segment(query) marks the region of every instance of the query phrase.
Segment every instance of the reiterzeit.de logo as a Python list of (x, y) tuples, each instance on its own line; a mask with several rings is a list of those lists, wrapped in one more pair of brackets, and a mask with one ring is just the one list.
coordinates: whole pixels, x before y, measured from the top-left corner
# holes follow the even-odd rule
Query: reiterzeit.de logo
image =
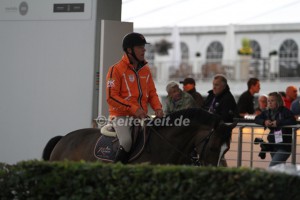
[[(170, 117), (156, 118), (149, 118), (151, 117), (142, 120), (142, 119), (131, 117), (133, 116), (128, 116), (125, 118), (119, 118), (110, 122), (114, 125), (112, 126), (139, 126), (143, 123), (147, 126), (189, 126), (190, 123), (190, 119), (186, 118), (184, 118), (181, 114), (181, 116), (171, 121)], [(106, 116), (99, 115), (96, 120), (97, 124), (101, 126), (105, 125), (108, 121), (112, 121), (110, 120), (105, 117)]]

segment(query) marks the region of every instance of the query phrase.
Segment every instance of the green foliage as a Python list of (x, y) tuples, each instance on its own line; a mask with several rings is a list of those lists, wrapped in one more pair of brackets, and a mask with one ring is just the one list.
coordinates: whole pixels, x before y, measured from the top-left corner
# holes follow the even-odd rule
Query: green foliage
[(111, 200), (118, 199), (143, 199), (163, 200), (192, 199), (229, 200), (240, 199), (257, 199), (261, 200), (268, 199), (273, 200), (290, 199), (300, 199), (300, 191), (297, 189), (300, 184), (300, 177), (279, 173), (272, 173), (261, 170), (255, 170), (240, 168), (193, 167), (191, 166), (175, 166), (169, 165), (165, 166), (153, 165), (131, 165), (77, 162), (60, 162), (26, 161), (11, 166), (0, 163), (0, 199), (49, 199), (70, 200), (93, 199), (107, 199)]
[(168, 42), (169, 41), (162, 39), (164, 40), (162, 40), (159, 42), (155, 43), (155, 52), (156, 52), (160, 55), (168, 55), (168, 49), (172, 48), (172, 43)]
[(238, 50), (238, 54), (241, 55), (251, 55), (253, 53), (252, 50), (250, 42), (250, 40), (246, 38), (243, 38), (242, 41), (242, 48)]

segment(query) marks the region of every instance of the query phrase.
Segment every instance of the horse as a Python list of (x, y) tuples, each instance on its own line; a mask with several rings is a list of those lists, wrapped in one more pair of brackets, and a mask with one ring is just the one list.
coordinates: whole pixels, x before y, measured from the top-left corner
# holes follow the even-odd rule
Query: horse
[[(216, 115), (199, 108), (191, 108), (172, 113), (163, 118), (158, 122), (165, 122), (158, 125), (155, 120), (148, 122), (145, 126), (149, 133), (149, 137), (145, 143), (145, 149), (134, 159), (129, 161), (130, 164), (144, 163), (157, 164), (177, 164), (191, 165), (191, 153), (194, 152), (197, 158), (197, 164), (204, 166), (219, 166), (220, 158), (229, 150), (229, 146), (231, 139), (231, 133), (236, 124), (234, 123), (228, 125), (223, 122), (220, 117)], [(99, 161), (94, 152), (97, 139), (102, 135), (99, 128), (86, 128), (84, 129), (76, 130), (69, 133), (64, 136), (57, 136), (49, 140), (44, 149), (42, 158), (45, 160), (54, 161), (70, 160), (77, 161), (83, 160), (88, 161)], [(184, 124), (183, 122), (189, 122)]]

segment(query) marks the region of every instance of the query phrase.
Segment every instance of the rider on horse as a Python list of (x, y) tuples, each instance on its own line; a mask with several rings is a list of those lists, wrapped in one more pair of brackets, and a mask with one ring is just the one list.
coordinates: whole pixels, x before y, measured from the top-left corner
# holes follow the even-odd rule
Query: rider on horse
[(109, 68), (106, 79), (106, 88), (107, 100), (109, 107), (109, 113), (111, 118), (119, 140), (120, 146), (116, 156), (115, 162), (120, 161), (123, 163), (127, 163), (130, 150), (132, 145), (131, 130), (131, 125), (132, 120), (127, 119), (137, 118), (142, 119), (147, 117), (148, 107), (149, 102), (157, 117), (163, 117), (162, 105), (157, 94), (154, 82), (148, 65), (144, 58), (145, 54), (145, 44), (148, 44), (142, 34), (133, 32), (126, 35), (123, 39), (123, 49), (125, 53), (120, 61)]

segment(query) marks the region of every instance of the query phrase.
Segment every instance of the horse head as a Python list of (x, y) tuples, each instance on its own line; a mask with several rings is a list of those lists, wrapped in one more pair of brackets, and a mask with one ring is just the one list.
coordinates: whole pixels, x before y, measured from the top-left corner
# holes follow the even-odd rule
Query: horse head
[(196, 150), (198, 159), (194, 160), (197, 164), (206, 165), (218, 166), (220, 158), (228, 151), (230, 143), (232, 129), (236, 126), (236, 122), (229, 125), (224, 124), (220, 116), (210, 113), (202, 109), (190, 108), (191, 109), (182, 110), (171, 114), (170, 118), (172, 122), (180, 117), (183, 119), (187, 119), (189, 123), (187, 126), (177, 127), (177, 133), (176, 137), (180, 138), (181, 141), (188, 140), (192, 142), (191, 148)]
[(216, 127), (212, 129), (208, 135), (203, 139), (199, 140), (197, 144), (195, 144), (199, 159), (200, 164), (205, 166), (210, 165), (215, 166), (219, 166), (221, 158), (225, 155), (224, 154), (230, 149), (230, 144), (232, 132), (233, 128), (235, 128), (237, 124), (237, 122), (227, 125), (222, 120)]

